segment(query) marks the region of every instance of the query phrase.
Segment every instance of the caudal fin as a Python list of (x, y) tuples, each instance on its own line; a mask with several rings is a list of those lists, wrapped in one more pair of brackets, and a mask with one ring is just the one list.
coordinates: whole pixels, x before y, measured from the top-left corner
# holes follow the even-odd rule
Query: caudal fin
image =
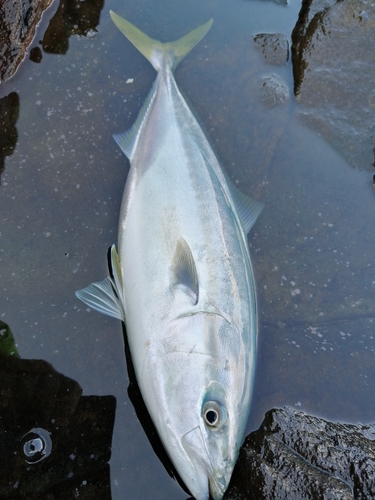
[(166, 63), (173, 71), (179, 63), (208, 32), (213, 22), (212, 19), (192, 31), (178, 40), (173, 42), (162, 43), (149, 37), (132, 24), (112, 11), (110, 11), (110, 15), (113, 21), (118, 28), (128, 39), (149, 61), (158, 72)]

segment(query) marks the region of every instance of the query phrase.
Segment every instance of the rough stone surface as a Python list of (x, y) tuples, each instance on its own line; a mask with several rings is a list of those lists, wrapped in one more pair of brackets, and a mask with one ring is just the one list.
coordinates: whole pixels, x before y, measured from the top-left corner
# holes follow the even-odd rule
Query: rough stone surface
[(371, 169), (374, 164), (375, 140), (375, 98), (373, 82), (375, 81), (375, 3), (367, 0), (304, 0), (297, 23), (292, 35), (292, 53), (294, 80), (294, 91), (299, 105), (299, 113), (307, 123), (319, 131), (343, 156), (352, 166)]
[(228, 500), (240, 499), (255, 500), (269, 499), (308, 500), (314, 499), (329, 500), (369, 499), (375, 497), (375, 424), (365, 426), (336, 423), (332, 423), (320, 418), (308, 415), (288, 407), (268, 411), (258, 431), (251, 433), (246, 439), (233, 475), (231, 484), (225, 497)]
[(0, 0), (0, 81), (6, 81), (13, 76), (22, 60), (24, 59), (26, 51), (34, 36), (36, 28), (41, 18), (43, 11), (51, 4), (52, 0)]
[(262, 102), (268, 107), (272, 107), (276, 105), (281, 104), (286, 101), (289, 96), (289, 92), (288, 88), (285, 83), (282, 82), (279, 77), (272, 75), (264, 78), (262, 88), (263, 92), (262, 97)]
[(272, 34), (260, 33), (254, 37), (254, 40), (258, 49), (260, 50), (263, 55), (265, 60), (268, 64), (277, 65), (284, 65), (288, 61), (289, 55), (289, 43), (286, 36), (280, 33)]

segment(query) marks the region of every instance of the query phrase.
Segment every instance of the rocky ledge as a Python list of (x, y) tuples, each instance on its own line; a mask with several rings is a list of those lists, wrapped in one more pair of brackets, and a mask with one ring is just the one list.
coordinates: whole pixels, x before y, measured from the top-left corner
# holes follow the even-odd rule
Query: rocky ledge
[(37, 26), (45, 9), (52, 3), (52, 0), (5, 0), (0, 2), (0, 81), (5, 81), (12, 77), (16, 71), (20, 63), (24, 58), (28, 47), (33, 39), (35, 32)]
[(268, 411), (259, 429), (248, 435), (241, 449), (239, 458), (233, 474), (231, 484), (225, 496), (226, 500), (279, 500), (283, 499), (294, 500), (309, 500), (314, 499), (329, 500), (375, 499), (375, 424), (367, 425), (358, 425), (334, 423), (288, 407)]

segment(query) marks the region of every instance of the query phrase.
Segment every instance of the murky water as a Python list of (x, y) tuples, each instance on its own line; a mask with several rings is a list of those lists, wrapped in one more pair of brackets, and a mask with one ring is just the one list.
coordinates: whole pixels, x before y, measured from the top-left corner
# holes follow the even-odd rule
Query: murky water
[[(213, 29), (176, 70), (176, 80), (191, 102), (224, 166), (242, 191), (265, 202), (265, 209), (249, 236), (259, 299), (259, 350), (254, 397), (247, 431), (258, 428), (267, 409), (285, 404), (295, 405), (307, 412), (336, 420), (365, 423), (375, 420), (375, 401), (373, 397), (375, 356), (374, 192), (368, 171), (355, 170), (316, 133), (307, 129), (296, 116), (291, 61), (282, 66), (267, 65), (252, 40), (257, 33), (283, 33), (289, 40), (298, 16), (300, 1), (292, 0), (287, 6), (265, 1), (148, 2), (91, 2), (92, 24), (78, 14), (88, 1), (74, 3), (75, 11), (55, 17), (55, 31), (51, 34), (51, 22), (59, 6), (56, 1), (46, 13), (31, 47), (43, 48), (40, 63), (25, 60), (14, 78), (0, 86), (0, 99), (10, 95), (19, 108), (15, 125), (18, 136), (13, 154), (6, 157), (0, 190), (0, 318), (12, 328), (21, 358), (43, 359), (51, 363), (56, 370), (78, 382), (86, 395), (114, 395), (118, 401), (110, 466), (112, 498), (187, 498), (178, 485), (168, 476), (151, 449), (126, 393), (128, 383), (120, 323), (87, 309), (75, 298), (74, 291), (107, 276), (106, 249), (116, 241), (119, 210), (128, 164), (111, 136), (130, 127), (155, 78), (154, 70), (111, 23), (109, 9), (115, 10), (153, 37), (168, 40), (175, 39), (213, 16)], [(264, 81), (271, 76), (284, 84), (290, 96), (282, 103), (270, 107), (264, 97)], [(65, 28), (65, 35), (59, 38), (56, 26)], [(42, 37), (50, 25), (49, 40)]]

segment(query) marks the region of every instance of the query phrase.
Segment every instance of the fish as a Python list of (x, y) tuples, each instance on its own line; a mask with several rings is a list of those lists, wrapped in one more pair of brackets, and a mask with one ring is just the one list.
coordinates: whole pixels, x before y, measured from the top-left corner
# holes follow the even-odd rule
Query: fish
[(221, 167), (201, 127), (179, 89), (174, 77), (175, 68), (212, 27), (212, 19), (174, 42), (163, 43), (149, 37), (128, 21), (111, 11), (110, 15), (114, 23), (130, 42), (147, 58), (157, 72), (157, 76), (133, 126), (128, 131), (114, 135), (115, 140), (130, 162), (130, 168), (125, 185), (120, 214), (118, 237), (118, 253), (115, 244), (109, 250), (109, 277), (76, 292), (77, 297), (92, 308), (124, 322), (132, 363), (141, 394), (162, 443), (179, 476), (193, 497), (198, 500), (221, 500), (229, 484), (243, 438), (250, 407), (255, 372), (257, 328), (256, 293), (247, 235), (263, 208), (262, 203), (252, 199), (237, 189)]

